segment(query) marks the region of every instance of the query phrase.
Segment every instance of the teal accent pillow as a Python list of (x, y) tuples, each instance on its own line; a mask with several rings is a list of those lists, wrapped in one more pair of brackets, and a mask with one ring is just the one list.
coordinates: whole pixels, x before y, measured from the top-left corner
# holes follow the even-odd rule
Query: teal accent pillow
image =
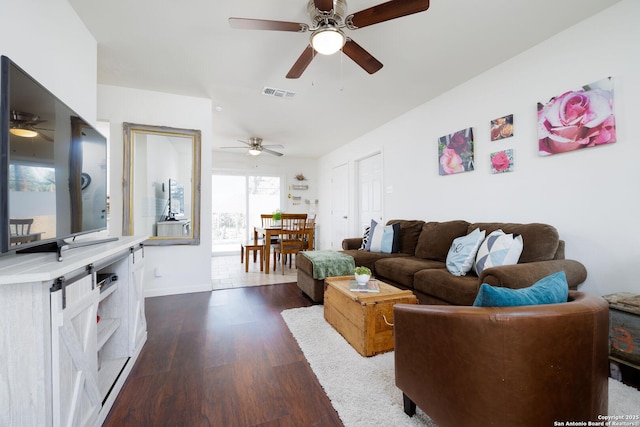
[(446, 259), (446, 266), (449, 272), (456, 276), (463, 276), (470, 271), (476, 258), (476, 255), (481, 244), (485, 238), (485, 231), (477, 228), (467, 235), (454, 239)]
[(522, 306), (530, 305), (551, 304), (568, 302), (568, 285), (564, 271), (560, 271), (541, 279), (529, 287), (520, 289), (513, 289), (501, 287), (496, 287), (483, 283), (475, 300), (472, 306), (493, 307)]

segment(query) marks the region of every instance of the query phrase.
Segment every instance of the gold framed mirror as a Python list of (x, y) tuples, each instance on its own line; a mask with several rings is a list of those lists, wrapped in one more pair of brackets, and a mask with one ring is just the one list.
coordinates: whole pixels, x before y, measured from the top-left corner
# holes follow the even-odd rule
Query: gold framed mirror
[(124, 141), (123, 235), (148, 235), (145, 245), (198, 245), (200, 241), (200, 227), (201, 131), (186, 129), (128, 123), (123, 123)]

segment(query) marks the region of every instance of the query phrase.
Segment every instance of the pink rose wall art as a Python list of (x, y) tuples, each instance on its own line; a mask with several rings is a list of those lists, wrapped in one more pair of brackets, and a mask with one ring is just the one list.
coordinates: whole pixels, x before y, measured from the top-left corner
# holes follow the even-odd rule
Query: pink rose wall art
[(497, 173), (512, 172), (514, 167), (513, 158), (513, 149), (508, 149), (497, 152), (490, 154), (491, 162), (491, 172), (495, 174)]
[(438, 143), (439, 167), (439, 175), (447, 175), (474, 170), (474, 149), (473, 132), (472, 128), (468, 128), (439, 138)]
[(612, 78), (610, 77), (583, 87), (581, 90), (569, 91), (551, 99), (547, 104), (538, 103), (538, 121), (539, 155), (543, 156), (571, 151), (616, 142), (616, 132), (613, 105), (613, 85)]

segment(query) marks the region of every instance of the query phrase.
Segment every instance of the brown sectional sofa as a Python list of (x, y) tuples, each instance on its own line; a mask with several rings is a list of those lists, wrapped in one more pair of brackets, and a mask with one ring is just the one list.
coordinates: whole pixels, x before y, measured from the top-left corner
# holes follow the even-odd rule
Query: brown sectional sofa
[[(348, 238), (343, 241), (343, 252), (354, 257), (356, 266), (366, 266), (371, 268), (375, 277), (403, 289), (411, 289), (422, 304), (472, 305), (481, 283), (517, 289), (530, 286), (538, 280), (555, 272), (565, 271), (570, 290), (575, 290), (587, 278), (586, 268), (578, 261), (564, 259), (564, 241), (559, 239), (558, 231), (552, 226), (538, 223), (523, 224), (509, 223), (472, 223), (462, 220), (442, 222), (427, 222), (419, 220), (391, 220), (387, 224), (400, 222), (400, 249), (398, 253), (385, 254), (360, 250), (362, 238)], [(487, 235), (493, 231), (500, 229), (507, 233), (521, 234), (524, 245), (518, 264), (484, 269), (479, 278), (472, 270), (465, 276), (454, 276), (447, 269), (445, 264), (448, 252), (454, 239), (467, 234), (477, 228), (485, 230)], [(321, 302), (324, 288), (322, 281), (312, 279), (313, 264), (301, 255), (296, 261), (298, 268), (298, 286), (316, 302)]]

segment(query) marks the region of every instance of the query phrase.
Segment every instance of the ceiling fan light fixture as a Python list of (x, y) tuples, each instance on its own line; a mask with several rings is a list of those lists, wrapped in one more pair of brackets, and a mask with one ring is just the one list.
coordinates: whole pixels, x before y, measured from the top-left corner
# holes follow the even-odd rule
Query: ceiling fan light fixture
[(17, 136), (21, 137), (32, 138), (36, 137), (39, 133), (33, 130), (21, 127), (13, 127), (10, 129), (10, 133)]
[(256, 156), (260, 154), (262, 150), (257, 148), (258, 147), (253, 147), (249, 149), (248, 153), (253, 156)]
[(311, 36), (311, 44), (315, 51), (324, 55), (331, 55), (339, 51), (345, 45), (345, 37), (341, 30), (330, 25), (321, 28), (313, 32)]

